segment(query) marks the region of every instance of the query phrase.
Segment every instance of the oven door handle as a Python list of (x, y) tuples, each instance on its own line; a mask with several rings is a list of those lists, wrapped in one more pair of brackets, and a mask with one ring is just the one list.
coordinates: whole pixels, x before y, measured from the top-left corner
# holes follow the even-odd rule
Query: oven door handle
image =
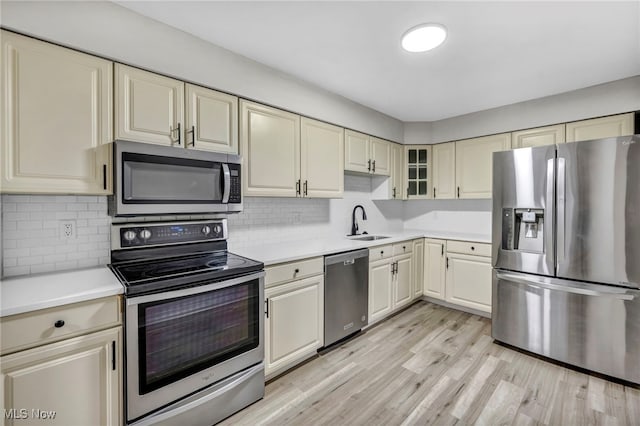
[(169, 420), (189, 411), (190, 410), (205, 404), (210, 401), (216, 398), (222, 394), (238, 386), (256, 374), (261, 372), (264, 368), (263, 363), (260, 363), (247, 369), (240, 375), (218, 389), (199, 398), (179, 405), (174, 408), (166, 408), (140, 421), (133, 424), (133, 426), (151, 426)]
[(129, 297), (126, 298), (126, 302), (127, 306), (133, 306), (145, 303), (170, 299), (212, 291), (230, 287), (257, 279), (263, 279), (265, 275), (264, 271), (258, 272), (231, 279), (204, 285), (171, 291), (152, 294), (148, 295)]
[(222, 203), (226, 205), (229, 201), (230, 192), (231, 180), (230, 170), (228, 164), (224, 163), (222, 165), (224, 186), (222, 198)]

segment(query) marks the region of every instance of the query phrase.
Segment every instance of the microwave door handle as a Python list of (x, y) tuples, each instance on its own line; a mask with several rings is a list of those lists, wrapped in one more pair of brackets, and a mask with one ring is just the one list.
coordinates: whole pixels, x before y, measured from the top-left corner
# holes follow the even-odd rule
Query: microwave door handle
[(229, 200), (231, 183), (231, 179), (230, 172), (228, 164), (224, 163), (222, 164), (223, 176), (223, 185), (224, 185), (222, 198), (222, 202), (223, 204), (227, 204)]

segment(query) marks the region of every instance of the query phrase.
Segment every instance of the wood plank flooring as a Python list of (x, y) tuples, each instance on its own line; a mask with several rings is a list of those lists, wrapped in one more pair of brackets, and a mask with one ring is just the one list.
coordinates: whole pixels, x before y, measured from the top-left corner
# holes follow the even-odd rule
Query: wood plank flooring
[(268, 384), (265, 398), (224, 421), (222, 425), (431, 425), (469, 424), (484, 425), (640, 425), (640, 390), (615, 383), (532, 357), (493, 343), (490, 334), (490, 320), (426, 302), (420, 301), (396, 316)]

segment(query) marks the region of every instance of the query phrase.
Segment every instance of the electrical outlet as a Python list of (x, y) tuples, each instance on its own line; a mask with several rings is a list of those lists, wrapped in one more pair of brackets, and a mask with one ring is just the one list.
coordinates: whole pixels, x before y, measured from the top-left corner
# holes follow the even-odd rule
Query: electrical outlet
[(76, 239), (76, 220), (64, 220), (60, 222), (60, 239), (65, 240)]

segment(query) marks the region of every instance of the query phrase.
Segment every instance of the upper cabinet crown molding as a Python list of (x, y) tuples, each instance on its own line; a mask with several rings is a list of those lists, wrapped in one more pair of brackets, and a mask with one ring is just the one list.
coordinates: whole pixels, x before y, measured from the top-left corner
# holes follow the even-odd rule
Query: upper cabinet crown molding
[(112, 139), (112, 62), (55, 45), (2, 30), (2, 54), (1, 77), (2, 99), (0, 110), (2, 133), (0, 139), (1, 192), (26, 193), (111, 194), (111, 156), (109, 143)]
[(557, 124), (559, 125), (548, 126), (524, 130), (518, 131), (512, 133), (512, 143), (514, 149), (519, 148), (531, 147), (556, 144), (565, 143), (565, 124)]
[(238, 98), (234, 96), (121, 64), (116, 64), (115, 103), (116, 116), (115, 123), (116, 139), (120, 139), (193, 149), (233, 153), (238, 153)]
[(566, 126), (566, 141), (571, 142), (612, 137), (624, 136), (634, 134), (634, 113), (621, 114), (567, 123)]

